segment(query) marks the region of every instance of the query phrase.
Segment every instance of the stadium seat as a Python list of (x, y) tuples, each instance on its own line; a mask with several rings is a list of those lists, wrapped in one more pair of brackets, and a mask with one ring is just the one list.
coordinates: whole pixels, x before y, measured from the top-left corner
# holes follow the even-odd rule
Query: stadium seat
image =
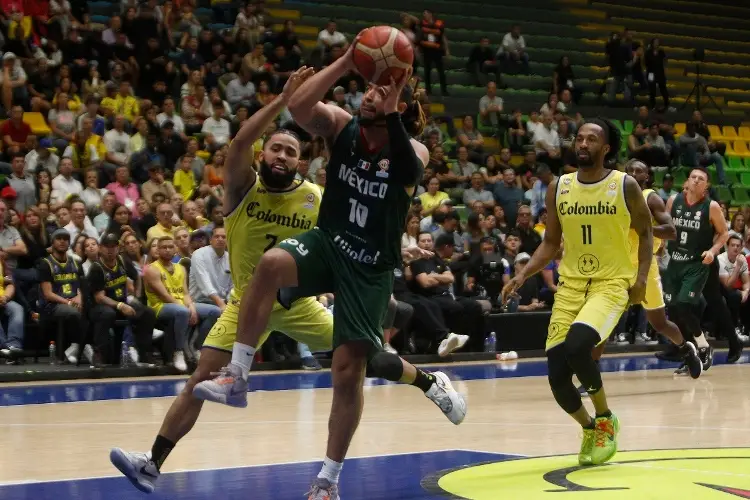
[(23, 118), (24, 122), (28, 124), (31, 128), (34, 135), (39, 136), (46, 136), (51, 134), (51, 130), (47, 124), (44, 117), (41, 113), (37, 112), (25, 112)]
[(725, 140), (734, 140), (738, 139), (738, 135), (737, 132), (733, 126), (729, 125), (726, 125), (722, 127), (722, 134)]
[(653, 170), (654, 180), (654, 184), (660, 186), (664, 185), (663, 184), (663, 180), (666, 173), (665, 169), (659, 168), (661, 169), (655, 169)]
[(686, 132), (686, 124), (681, 122), (674, 124), (675, 136), (678, 137), (682, 135)]
[(624, 120), (623, 123), (623, 129), (625, 133), (625, 134), (630, 135), (632, 132), (634, 128), (633, 121), (631, 120)]
[(723, 140), (724, 138), (721, 131), (719, 127), (715, 125), (708, 125), (707, 127), (710, 134), (712, 140)]
[[(750, 158), (750, 150), (748, 150), (747, 143), (741, 140), (737, 140), (739, 141), (734, 141), (733, 145), (734, 155), (735, 156), (743, 158)], [(728, 151), (727, 149), (727, 154), (729, 154)]]
[[(748, 194), (748, 187), (735, 187), (733, 191), (733, 196), (731, 200), (731, 205), (745, 205), (750, 204), (750, 197)], [(720, 198), (725, 201), (729, 201), (729, 198), (725, 198), (720, 194)]]
[(740, 138), (750, 141), (750, 127), (746, 126), (740, 126), (738, 130), (738, 134)]
[(744, 173), (740, 174), (740, 180), (742, 185), (746, 187), (750, 187), (750, 172), (746, 172), (748, 173)]
[(727, 169), (729, 170), (740, 171), (749, 170), (743, 162), (742, 158), (736, 156), (732, 156), (728, 158), (728, 164)]
[(720, 185), (715, 186), (715, 187), (719, 200), (728, 202), (733, 199), (732, 193), (728, 187)]

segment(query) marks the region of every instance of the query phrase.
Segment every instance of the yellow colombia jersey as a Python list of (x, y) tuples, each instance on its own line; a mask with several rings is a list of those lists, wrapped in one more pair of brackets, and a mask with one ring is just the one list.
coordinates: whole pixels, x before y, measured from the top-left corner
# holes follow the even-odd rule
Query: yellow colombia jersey
[[(168, 293), (180, 303), (184, 305), (184, 299), (185, 291), (184, 287), (185, 279), (185, 268), (180, 264), (173, 264), (173, 272), (169, 273), (166, 267), (162, 265), (160, 261), (156, 261), (150, 265), (158, 269), (161, 276), (161, 280), (165, 287)], [(163, 303), (160, 298), (146, 287), (146, 293), (148, 306), (158, 315)]]
[(625, 173), (613, 169), (610, 174), (599, 182), (589, 184), (578, 182), (577, 173), (565, 174), (559, 178), (556, 196), (557, 211), (565, 241), (563, 257), (560, 264), (559, 273), (561, 277), (571, 279), (594, 279), (598, 280), (619, 279), (633, 279), (637, 271), (630, 258), (630, 214), (625, 201), (624, 191)]
[(227, 231), (231, 275), (234, 286), (232, 297), (238, 300), (252, 277), (255, 268), (263, 253), (287, 238), (291, 238), (316, 226), (322, 196), (319, 187), (307, 181), (297, 181), (291, 190), (280, 192), (267, 191), (258, 178), (241, 202), (225, 219), (225, 227)]
[[(638, 253), (639, 239), (637, 234), (635, 230), (631, 229), (629, 237), (630, 238), (631, 252), (631, 260), (637, 267), (638, 257)], [(653, 236), (653, 253), (656, 254), (659, 250), (662, 244), (662, 240)], [(647, 200), (650, 194), (655, 192), (652, 188), (643, 190), (644, 199)], [(652, 226), (657, 225), (652, 215)]]

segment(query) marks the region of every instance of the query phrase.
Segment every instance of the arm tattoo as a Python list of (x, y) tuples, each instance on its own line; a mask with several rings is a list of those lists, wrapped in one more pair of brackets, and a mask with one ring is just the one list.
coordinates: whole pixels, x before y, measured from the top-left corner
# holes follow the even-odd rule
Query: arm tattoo
[(330, 117), (323, 113), (317, 113), (311, 120), (309, 126), (312, 130), (314, 134), (323, 137), (329, 137), (332, 133), (334, 124)]

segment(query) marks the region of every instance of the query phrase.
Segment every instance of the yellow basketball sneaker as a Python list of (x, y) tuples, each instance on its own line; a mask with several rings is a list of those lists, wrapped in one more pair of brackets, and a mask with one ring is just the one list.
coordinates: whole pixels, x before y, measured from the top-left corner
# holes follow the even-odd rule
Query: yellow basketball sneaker
[(610, 460), (615, 454), (617, 450), (617, 436), (620, 427), (618, 418), (613, 414), (607, 417), (598, 417), (595, 419), (594, 442), (591, 451), (591, 465), (600, 465)]
[(594, 443), (595, 437), (595, 429), (589, 429), (583, 428), (583, 435), (581, 447), (578, 456), (578, 460), (580, 465), (592, 465), (592, 459), (591, 454)]

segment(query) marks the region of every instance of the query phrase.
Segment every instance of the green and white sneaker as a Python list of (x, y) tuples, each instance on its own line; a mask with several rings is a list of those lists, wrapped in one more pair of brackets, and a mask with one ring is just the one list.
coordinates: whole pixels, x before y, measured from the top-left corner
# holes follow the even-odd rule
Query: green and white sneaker
[(613, 413), (608, 417), (600, 417), (595, 419), (594, 440), (593, 446), (591, 449), (591, 465), (600, 465), (610, 460), (617, 453), (617, 436), (619, 432), (620, 426), (618, 418)]
[(584, 428), (581, 447), (578, 456), (578, 460), (580, 465), (592, 465), (592, 459), (591, 454), (594, 443), (595, 437), (595, 429), (588, 429)]

